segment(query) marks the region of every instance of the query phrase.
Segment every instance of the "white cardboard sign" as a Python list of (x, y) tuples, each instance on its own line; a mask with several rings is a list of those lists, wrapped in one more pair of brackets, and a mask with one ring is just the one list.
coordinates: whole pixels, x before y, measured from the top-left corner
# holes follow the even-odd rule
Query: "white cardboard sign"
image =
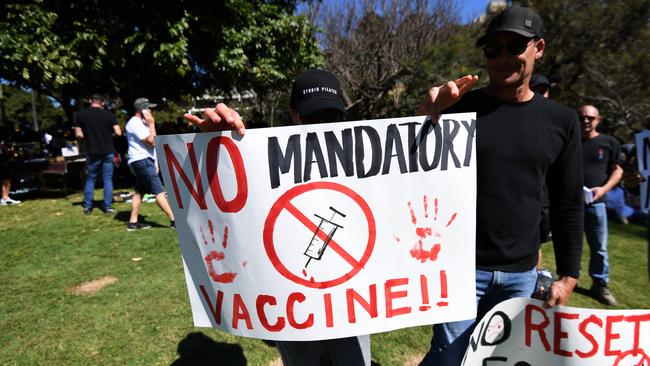
[(279, 340), (317, 340), (381, 332), (399, 328), (472, 318), (476, 315), (475, 286), (475, 212), (476, 202), (475, 113), (443, 115), (435, 125), (421, 117), (414, 117), (247, 130), (245, 137), (232, 132), (158, 136), (156, 149), (167, 192), (175, 216), (195, 326), (215, 327), (236, 335)]
[(533, 365), (556, 366), (586, 366), (601, 365), (624, 366), (650, 366), (650, 310), (609, 310), (587, 309), (564, 306), (545, 308), (540, 300), (519, 298), (505, 301), (496, 306), (483, 317), (474, 330), (462, 365), (486, 365), (491, 366), (506, 365), (529, 366)]

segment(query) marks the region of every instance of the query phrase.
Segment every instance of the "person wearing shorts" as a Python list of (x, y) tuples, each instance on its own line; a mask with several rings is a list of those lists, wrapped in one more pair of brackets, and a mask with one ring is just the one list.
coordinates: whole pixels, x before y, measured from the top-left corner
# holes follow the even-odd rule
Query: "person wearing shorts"
[(132, 199), (132, 207), (127, 229), (131, 231), (151, 228), (148, 224), (139, 222), (138, 217), (143, 195), (148, 193), (154, 195), (158, 205), (170, 220), (170, 227), (175, 229), (174, 217), (158, 174), (158, 168), (154, 148), (154, 141), (156, 134), (155, 121), (150, 109), (157, 105), (151, 103), (145, 98), (139, 98), (134, 102), (135, 114), (128, 122), (126, 126), (126, 133), (128, 144), (128, 164), (135, 177), (135, 193)]

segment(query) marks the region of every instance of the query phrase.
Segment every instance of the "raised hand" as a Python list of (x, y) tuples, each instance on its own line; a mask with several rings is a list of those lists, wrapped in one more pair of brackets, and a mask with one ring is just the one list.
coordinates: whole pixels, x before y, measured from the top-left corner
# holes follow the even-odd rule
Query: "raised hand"
[(142, 115), (143, 118), (148, 125), (151, 125), (155, 123), (155, 120), (152, 113), (149, 109), (145, 109), (141, 111)]
[(442, 86), (430, 88), (424, 101), (418, 109), (417, 112), (418, 115), (430, 115), (433, 121), (437, 121), (441, 111), (453, 105), (467, 92), (475, 85), (478, 80), (478, 76), (474, 75), (466, 75), (453, 81), (449, 81)]
[(239, 134), (244, 135), (245, 131), (245, 126), (238, 112), (223, 103), (218, 103), (215, 108), (208, 108), (203, 110), (204, 118), (202, 119), (194, 115), (188, 113), (184, 115), (185, 119), (193, 123), (203, 132), (208, 132), (230, 130), (236, 130)]

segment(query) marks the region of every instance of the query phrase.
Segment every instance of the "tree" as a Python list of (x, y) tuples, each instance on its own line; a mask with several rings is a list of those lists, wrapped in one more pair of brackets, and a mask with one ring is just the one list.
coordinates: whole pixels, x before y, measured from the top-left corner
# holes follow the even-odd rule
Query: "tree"
[[(32, 109), (31, 92), (23, 89), (5, 85), (2, 87), (3, 91), (3, 106), (5, 110), (5, 126), (11, 129), (17, 128), (21, 126), (32, 124)], [(51, 99), (45, 95), (39, 94), (35, 101), (40, 130), (47, 130), (51, 127), (62, 124), (66, 116), (61, 109), (54, 106)]]
[(270, 1), (252, 2), (240, 0), (228, 0), (215, 3), (180, 1), (162, 3), (150, 0), (124, 3), (104, 0), (78, 1), (31, 0), (27, 2), (3, 3), (0, 7), (0, 60), (0, 77), (20, 86), (33, 88), (56, 99), (70, 116), (80, 100), (95, 92), (103, 92), (122, 101), (127, 110), (135, 97), (146, 96), (155, 100), (167, 99), (177, 101), (207, 92), (227, 94), (234, 90), (254, 90), (264, 103), (264, 97), (286, 89), (295, 75), (304, 68), (317, 65), (323, 60), (314, 37), (315, 28), (302, 16), (292, 16), (296, 1)]
[(586, 103), (596, 105), (604, 119), (605, 132), (613, 134), (624, 142), (630, 141), (633, 133), (645, 127), (650, 119), (650, 101), (648, 97), (650, 82), (646, 76), (650, 74), (650, 0), (571, 1), (567, 0), (536, 0), (527, 3), (538, 10), (545, 23), (547, 48), (538, 69), (553, 81), (552, 97), (569, 106), (576, 107)]
[(348, 118), (361, 118), (384, 117), (401, 114), (408, 109), (414, 111), (416, 107), (413, 95), (419, 94), (417, 104), (421, 101), (424, 90), (413, 90), (424, 82), (432, 80), (432, 74), (424, 73), (426, 66), (426, 58), (432, 53), (431, 49), (447, 43), (459, 29), (459, 13), (453, 2), (442, 0), (431, 3), (421, 0), (398, 1), (394, 0), (370, 0), (362, 2), (358, 8), (353, 2), (343, 9), (328, 10), (322, 18), (322, 24), (327, 66), (341, 79), (348, 108)]

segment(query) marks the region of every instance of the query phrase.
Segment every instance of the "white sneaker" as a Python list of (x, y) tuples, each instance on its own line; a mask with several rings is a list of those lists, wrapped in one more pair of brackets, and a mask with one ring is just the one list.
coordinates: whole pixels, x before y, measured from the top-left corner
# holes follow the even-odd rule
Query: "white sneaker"
[(10, 198), (6, 198), (8, 199), (0, 199), (0, 206), (17, 205), (21, 203), (21, 201), (12, 199)]

